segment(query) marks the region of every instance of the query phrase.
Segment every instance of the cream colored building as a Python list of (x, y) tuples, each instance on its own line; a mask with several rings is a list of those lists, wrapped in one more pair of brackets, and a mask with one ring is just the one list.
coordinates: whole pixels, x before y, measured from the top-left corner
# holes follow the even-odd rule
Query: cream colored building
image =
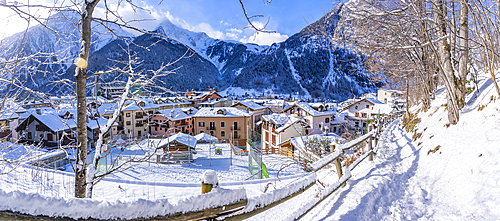
[(262, 128), (261, 133), (262, 139), (262, 151), (267, 154), (272, 153), (279, 153), (280, 144), (294, 137), (306, 136), (310, 127), (308, 123), (302, 119), (297, 117), (292, 116), (285, 114), (277, 114), (275, 113), (270, 115), (264, 115), (262, 118)]
[(253, 113), (242, 110), (232, 107), (220, 107), (218, 108), (200, 108), (198, 112), (193, 116), (194, 122), (195, 134), (206, 133), (216, 137), (222, 142), (228, 142), (232, 141), (235, 146), (246, 146), (247, 137), (252, 126), (252, 117)]

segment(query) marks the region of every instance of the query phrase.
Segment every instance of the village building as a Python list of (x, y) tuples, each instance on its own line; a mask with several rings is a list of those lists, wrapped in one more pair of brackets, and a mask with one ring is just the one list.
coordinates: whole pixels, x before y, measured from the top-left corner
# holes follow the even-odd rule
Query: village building
[(377, 93), (377, 99), (385, 104), (392, 106), (390, 107), (394, 106), (399, 100), (399, 102), (403, 102), (403, 92), (396, 90), (383, 89), (379, 89)]
[(157, 97), (152, 99), (153, 101), (153, 103), (157, 104), (161, 110), (179, 108), (192, 107), (193, 105), (193, 103), (189, 101), (186, 100), (188, 99), (181, 97)]
[(95, 83), (95, 86), (93, 91), (93, 95), (96, 96), (101, 96), (105, 97), (109, 99), (115, 99), (121, 97), (122, 94), (126, 92), (125, 86), (124, 84), (116, 83)]
[(347, 113), (349, 122), (353, 127), (357, 129), (366, 131), (366, 128), (368, 119), (372, 119), (379, 115), (383, 114), (387, 114), (391, 112), (392, 108), (388, 105), (382, 103), (382, 102), (375, 99), (367, 98), (356, 101), (347, 107), (341, 112)]
[[(20, 133), (26, 142), (40, 144), (45, 147), (55, 147), (61, 145), (73, 145), (76, 141), (76, 121), (75, 116), (77, 112), (73, 109), (63, 109), (59, 110), (49, 109), (37, 109), (36, 112), (32, 113), (17, 126), (15, 130)], [(98, 135), (100, 126), (104, 126), (108, 120), (101, 118), (96, 119), (89, 119), (87, 125), (87, 129), (88, 143), (89, 147), (93, 148)]]
[(253, 113), (242, 110), (232, 107), (227, 107), (223, 108), (200, 108), (198, 112), (193, 116), (194, 120), (195, 134), (206, 133), (216, 137), (222, 142), (227, 142), (232, 141), (234, 146), (246, 146), (247, 139), (252, 125), (252, 117)]
[(42, 101), (36, 100), (37, 101), (33, 100), (34, 101), (28, 101), (21, 106), (25, 109), (43, 108), (48, 108), (52, 107), (52, 104), (49, 102)]
[(314, 134), (321, 134), (329, 132), (330, 121), (332, 117), (337, 113), (334, 108), (329, 105), (319, 105), (314, 108), (306, 103), (295, 103), (284, 109), (284, 113), (297, 117), (301, 117), (311, 126), (306, 132), (307, 135)]
[(285, 114), (278, 114), (274, 113), (269, 115), (264, 115), (262, 118), (262, 128), (261, 133), (262, 149), (263, 153), (269, 154), (270, 153), (279, 153), (280, 144), (289, 139), (295, 137), (307, 135), (309, 130), (310, 126), (306, 121), (298, 117)]
[(194, 135), (193, 115), (197, 113), (197, 109), (190, 107), (185, 108), (180, 108), (161, 110), (156, 111), (150, 118), (149, 130), (152, 135), (166, 136), (177, 133), (183, 133), (191, 135)]
[(242, 110), (249, 111), (254, 113), (252, 116), (252, 121), (254, 125), (252, 128), (255, 128), (256, 131), (260, 131), (261, 128), (259, 122), (261, 122), (262, 116), (267, 115), (269, 115), (271, 112), (269, 108), (265, 106), (258, 104), (252, 100), (250, 101), (241, 101), (231, 106)]
[(141, 137), (149, 133), (149, 117), (159, 110), (159, 105), (155, 104), (149, 100), (142, 100), (136, 101), (131, 103), (122, 109), (122, 113), (123, 119), (123, 127), (124, 133), (127, 137), (131, 138), (136, 137)]
[[(197, 108), (202, 107), (202, 103), (206, 102), (205, 103), (204, 105), (210, 107), (225, 107), (229, 106), (230, 102), (230, 100), (224, 100), (224, 102), (217, 102), (220, 101), (223, 97), (219, 94), (217, 93), (215, 88), (214, 88), (212, 89), (211, 89), (207, 92), (202, 92), (186, 91), (185, 96), (186, 97), (188, 101), (192, 102), (194, 107)], [(218, 101), (214, 104), (213, 101)]]

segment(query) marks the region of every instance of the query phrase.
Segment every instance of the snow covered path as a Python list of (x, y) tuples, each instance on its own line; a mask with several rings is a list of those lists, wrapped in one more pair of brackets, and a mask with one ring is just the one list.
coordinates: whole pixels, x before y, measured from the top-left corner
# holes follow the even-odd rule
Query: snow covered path
[(395, 121), (386, 129), (387, 133), (384, 133), (380, 140), (378, 153), (372, 162), (365, 160), (352, 173), (352, 177), (347, 183), (346, 187), (331, 195), (315, 208), (308, 213), (302, 220), (370, 220), (393, 219), (401, 212), (392, 207), (399, 199), (404, 198), (411, 192), (421, 192), (411, 197), (415, 197), (415, 200), (404, 206), (405, 215), (410, 215), (409, 217), (399, 217), (399, 219), (416, 219), (423, 216), (419, 213), (418, 204), (425, 203), (425, 193), (420, 190), (411, 190), (408, 180), (415, 175), (419, 159), (418, 150), (411, 142), (411, 138), (407, 137), (406, 133), (397, 125), (399, 121)]

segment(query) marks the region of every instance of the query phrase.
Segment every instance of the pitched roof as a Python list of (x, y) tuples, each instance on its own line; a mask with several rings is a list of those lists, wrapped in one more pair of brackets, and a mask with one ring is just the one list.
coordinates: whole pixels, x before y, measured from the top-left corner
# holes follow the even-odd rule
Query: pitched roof
[(197, 140), (195, 137), (187, 134), (182, 133), (178, 133), (176, 134), (171, 136), (165, 139), (161, 139), (163, 140), (159, 143), (158, 147), (162, 147), (167, 145), (170, 143), (175, 142), (183, 144), (189, 147), (193, 148), (196, 146)]
[(287, 115), (288, 114), (280, 114), (272, 113), (274, 114), (266, 115), (262, 116), (262, 119), (267, 122), (271, 122), (277, 126), (276, 132), (278, 132), (278, 133), (283, 131), (294, 124), (300, 122), (308, 126), (310, 126), (308, 123), (300, 118), (295, 117)]
[(267, 107), (260, 105), (253, 101), (242, 101), (238, 102), (239, 103), (233, 105), (232, 107), (233, 107), (239, 104), (243, 105), (247, 107), (251, 110), (258, 110), (267, 108)]
[(192, 117), (249, 117), (253, 115), (253, 113), (251, 112), (246, 112), (240, 109), (232, 107), (217, 107), (215, 108), (200, 108), (199, 111)]
[(321, 116), (332, 115), (336, 113), (336, 111), (331, 110), (327, 109), (326, 111), (318, 111), (311, 107), (309, 104), (305, 103), (296, 103), (286, 108), (285, 111), (296, 106), (303, 110), (314, 117)]

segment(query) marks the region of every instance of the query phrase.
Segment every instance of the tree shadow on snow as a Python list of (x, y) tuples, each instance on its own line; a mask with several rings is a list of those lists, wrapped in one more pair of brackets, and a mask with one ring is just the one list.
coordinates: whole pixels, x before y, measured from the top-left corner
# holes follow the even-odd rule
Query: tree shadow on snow
[[(340, 220), (380, 220), (385, 215), (389, 215), (392, 213), (388, 210), (393, 202), (405, 196), (406, 189), (408, 189), (408, 180), (415, 175), (417, 169), (420, 156), (418, 151), (413, 145), (403, 130), (399, 127), (397, 123), (395, 123), (389, 128), (393, 131), (389, 136), (385, 138), (383, 144), (388, 142), (397, 144), (396, 153), (389, 157), (384, 162), (377, 165), (373, 168), (363, 177), (361, 177), (356, 180), (350, 180), (349, 185), (353, 186), (362, 181), (380, 176), (388, 176), (389, 179), (382, 180), (375, 189), (369, 192), (361, 198), (357, 207), (340, 217)], [(398, 162), (402, 162), (401, 153), (402, 147), (408, 145), (411, 149), (415, 158), (411, 163), (411, 167), (401, 174), (396, 174), (397, 170), (399, 167)], [(333, 215), (345, 201), (347, 196), (354, 188), (350, 188), (341, 192), (337, 200), (328, 213), (327, 217)], [(372, 174), (384, 168), (389, 168), (391, 173), (383, 175), (378, 174)], [(402, 146), (397, 143), (404, 139), (405, 143)], [(401, 137), (396, 137), (400, 132), (403, 136)], [(385, 150), (389, 152), (394, 150)], [(392, 128), (396, 126), (396, 130)]]

